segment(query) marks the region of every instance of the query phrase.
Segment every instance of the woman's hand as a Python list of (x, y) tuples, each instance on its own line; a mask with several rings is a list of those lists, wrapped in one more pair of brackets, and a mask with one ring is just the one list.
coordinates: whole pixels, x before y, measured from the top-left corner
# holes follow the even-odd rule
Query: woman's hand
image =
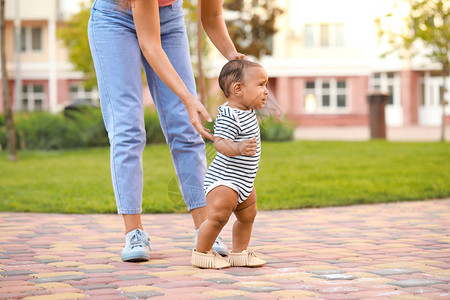
[(212, 122), (212, 118), (207, 111), (200, 101), (198, 101), (194, 96), (190, 101), (186, 103), (186, 107), (192, 124), (197, 131), (205, 138), (212, 140), (214, 139), (213, 135), (211, 134), (209, 129), (207, 129), (203, 126), (202, 117), (208, 122)]
[(244, 54), (238, 52), (234, 52), (230, 54), (229, 54), (227, 58), (229, 60), (249, 60), (247, 56)]

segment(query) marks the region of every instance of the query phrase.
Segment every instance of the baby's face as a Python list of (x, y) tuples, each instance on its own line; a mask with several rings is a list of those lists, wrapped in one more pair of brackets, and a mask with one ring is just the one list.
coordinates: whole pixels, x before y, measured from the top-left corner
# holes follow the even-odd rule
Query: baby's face
[(267, 86), (268, 88), (268, 77), (267, 73), (264, 68), (260, 67), (253, 67), (245, 70), (244, 79), (242, 83), (242, 97), (240, 98), (241, 104), (249, 109), (262, 109), (266, 103), (269, 92)]

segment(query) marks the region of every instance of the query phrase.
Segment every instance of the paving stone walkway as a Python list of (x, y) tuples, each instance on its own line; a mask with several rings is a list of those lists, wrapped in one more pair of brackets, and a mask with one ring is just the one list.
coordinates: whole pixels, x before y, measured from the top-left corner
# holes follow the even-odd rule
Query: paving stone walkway
[[(165, 299), (272, 299), (298, 298), (335, 299), (450, 299), (450, 199), (429, 201), (302, 210), (259, 212), (256, 222), (251, 246), (267, 260), (267, 265), (258, 269), (232, 268), (220, 270), (203, 270), (191, 267), (189, 261), (194, 235), (189, 214), (143, 215), (144, 226), (151, 237), (154, 250), (150, 261), (143, 263), (122, 263), (119, 255), (124, 243), (120, 216), (114, 215), (80, 215), (0, 213), (0, 299), (74, 299), (88, 297), (92, 299), (136, 299), (140, 298)], [(231, 224), (222, 231), (225, 240), (229, 245), (231, 238)]]

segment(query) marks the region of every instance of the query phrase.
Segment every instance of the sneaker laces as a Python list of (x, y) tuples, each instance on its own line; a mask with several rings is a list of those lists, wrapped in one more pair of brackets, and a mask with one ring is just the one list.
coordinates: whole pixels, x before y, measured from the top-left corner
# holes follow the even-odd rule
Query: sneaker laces
[(223, 243), (223, 239), (222, 239), (221, 235), (218, 235), (214, 243), (214, 244), (218, 244)]
[(135, 230), (135, 231), (131, 238), (130, 239), (130, 248), (133, 249), (137, 247), (146, 247), (144, 246), (150, 247), (151, 251), (152, 249), (152, 248), (150, 244), (150, 240), (148, 236), (141, 230)]

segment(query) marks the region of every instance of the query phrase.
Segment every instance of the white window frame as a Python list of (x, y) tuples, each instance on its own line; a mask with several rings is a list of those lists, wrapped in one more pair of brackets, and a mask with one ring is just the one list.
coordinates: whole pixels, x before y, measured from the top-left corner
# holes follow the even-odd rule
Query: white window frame
[[(303, 29), (303, 33), (304, 39), (303, 44), (304, 48), (311, 49), (316, 48), (329, 49), (340, 48), (344, 48), (346, 44), (345, 33), (345, 23), (305, 23)], [(328, 26), (328, 46), (321, 46), (321, 26), (326, 25)], [(308, 37), (308, 44), (306, 39), (307, 32), (306, 28), (310, 28), (312, 36), (312, 43)], [(339, 32), (338, 28), (341, 28), (342, 37), (338, 38), (337, 33)]]
[[(79, 99), (84, 99), (89, 100), (94, 104), (98, 104), (99, 100), (99, 95), (97, 87), (93, 87), (91, 91), (86, 91), (85, 87), (84, 87), (83, 83), (72, 83), (69, 88), (70, 100), (71, 102), (75, 101)], [(77, 91), (72, 93), (71, 89), (76, 87)]]
[[(43, 27), (39, 26), (25, 26), (21, 28), (21, 53), (41, 53), (43, 50)], [(40, 31), (40, 48), (38, 49), (33, 49), (33, 44), (32, 35), (33, 29), (39, 29)]]
[[(370, 86), (372, 90), (378, 89), (384, 93), (390, 93), (389, 89), (391, 86), (393, 90), (392, 101), (394, 103), (388, 103), (387, 106), (393, 106), (400, 107), (402, 106), (401, 99), (401, 83), (400, 74), (397, 72), (374, 72), (370, 78)], [(394, 73), (394, 77), (389, 79), (388, 75), (390, 73)], [(375, 74), (380, 74), (380, 78), (374, 78)]]
[[(42, 84), (24, 84), (23, 87), (21, 101), (21, 110), (24, 111), (36, 111), (36, 104), (38, 100), (42, 100), (42, 109), (38, 110), (39, 111), (46, 111), (47, 96), (45, 92), (45, 86)], [(34, 92), (34, 87), (36, 87), (37, 86), (41, 86), (42, 88), (42, 92)], [(24, 103), (24, 100), (27, 100), (27, 104)]]
[[(349, 81), (346, 79), (331, 78), (329, 79), (317, 78), (313, 80), (305, 80), (304, 88), (304, 98), (303, 112), (307, 114), (333, 114), (340, 113), (345, 114), (350, 112), (351, 108), (350, 103), (349, 90)], [(342, 107), (338, 107), (338, 95), (344, 95), (346, 100), (346, 106)], [(323, 106), (322, 99), (322, 95), (329, 95), (330, 99), (330, 106)], [(338, 88), (337, 83), (342, 81), (345, 82), (345, 88)], [(305, 87), (308, 82), (314, 82), (314, 89)], [(323, 88), (323, 83), (329, 83), (329, 88)], [(315, 103), (307, 103), (314, 100), (310, 95), (314, 95)]]

